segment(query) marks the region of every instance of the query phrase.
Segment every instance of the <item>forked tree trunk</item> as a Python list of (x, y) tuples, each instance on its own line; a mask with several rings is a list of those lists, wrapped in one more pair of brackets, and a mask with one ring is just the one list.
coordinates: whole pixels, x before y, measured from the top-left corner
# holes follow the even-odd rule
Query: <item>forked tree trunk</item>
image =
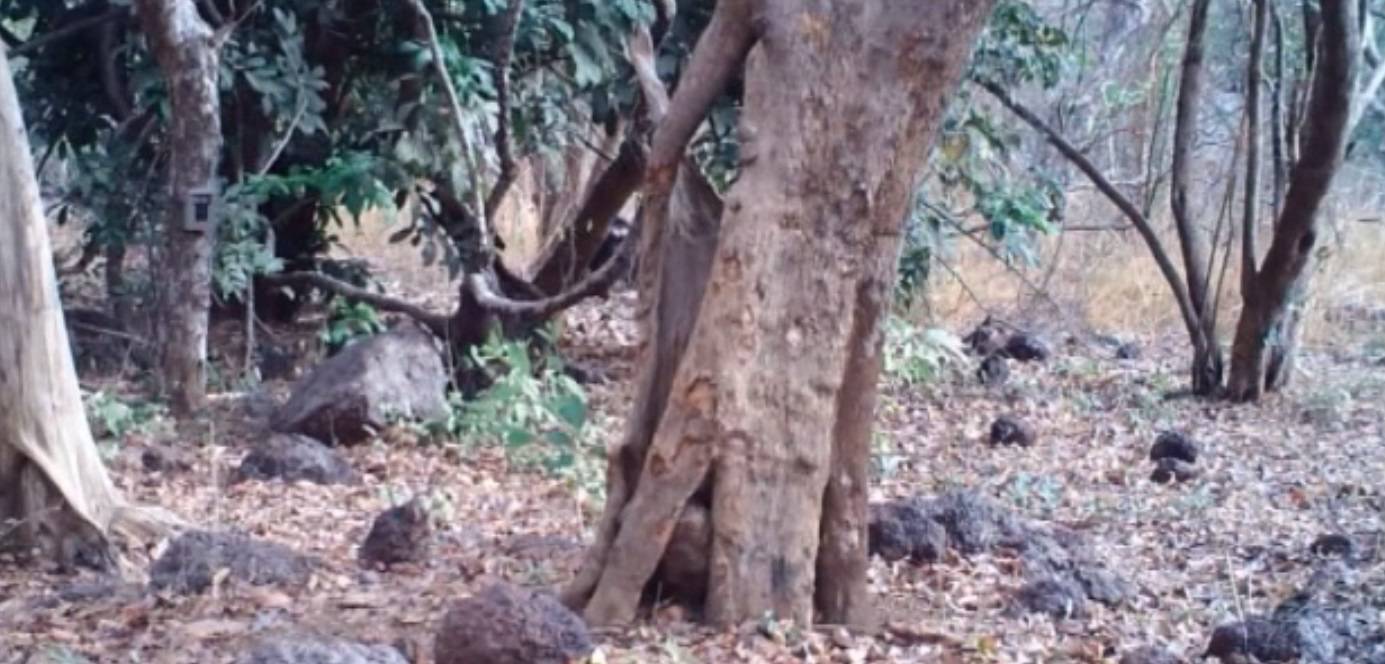
[[(631, 431), (655, 422), (647, 452), (633, 434), (612, 456), (612, 498), (585, 573), (564, 596), (596, 624), (631, 621), (685, 508), (709, 511), (710, 533), (706, 540), (705, 616), (712, 622), (738, 622), (773, 615), (802, 623), (813, 622), (815, 605), (823, 621), (859, 623), (868, 618), (865, 598), (867, 465), (881, 343), (881, 320), (889, 306), (904, 215), (917, 175), (991, 3), (963, 1), (723, 0), (696, 51), (670, 111), (670, 122), (682, 121), (680, 103), (693, 96), (700, 108), (751, 44), (742, 127), (744, 170), (725, 203), (711, 274), (681, 360), (645, 349), (641, 377), (670, 376), (667, 398), (643, 399), (632, 416)], [(656, 189), (672, 183), (679, 161), (661, 161), (660, 126), (647, 182)], [(674, 290), (696, 286), (671, 280), (669, 254), (653, 261), (662, 287), (643, 290), (686, 303)], [(689, 334), (659, 319), (664, 300), (652, 301), (655, 345), (667, 334)], [(640, 230), (677, 236), (685, 231), (672, 223)], [(685, 177), (670, 206), (670, 222), (676, 222), (679, 192), (689, 192)], [(640, 468), (633, 486), (622, 484), (621, 468)]]
[(1300, 144), (1300, 156), (1291, 173), (1288, 192), (1267, 255), (1251, 280), (1246, 280), (1243, 296), (1245, 305), (1238, 323), (1232, 353), (1232, 365), (1227, 387), (1228, 398), (1240, 401), (1258, 400), (1266, 390), (1282, 387), (1290, 379), (1306, 275), (1316, 245), (1320, 208), (1342, 163), (1347, 139), (1357, 54), (1358, 35), (1354, 0), (1322, 0), (1321, 5), (1321, 35)]
[(148, 520), (149, 513), (127, 507), (105, 473), (86, 420), (57, 289), (51, 249), (28, 145), (5, 52), (0, 46), (0, 544), (14, 543), (66, 565), (81, 563), (103, 567), (110, 559), (106, 535), (111, 528), (133, 528), (146, 536), (157, 522)]
[(158, 325), (164, 386), (176, 414), (184, 416), (201, 410), (206, 397), (207, 341), (211, 296), (212, 256), (215, 244), (216, 227), (194, 230), (185, 229), (184, 210), (195, 190), (214, 185), (222, 141), (218, 92), (219, 58), (216, 36), (198, 14), (196, 3), (177, 0), (137, 0), (136, 5), (146, 37), (166, 79), (171, 99), (171, 157), (169, 166), (170, 194), (164, 229), (159, 294), (160, 320)]

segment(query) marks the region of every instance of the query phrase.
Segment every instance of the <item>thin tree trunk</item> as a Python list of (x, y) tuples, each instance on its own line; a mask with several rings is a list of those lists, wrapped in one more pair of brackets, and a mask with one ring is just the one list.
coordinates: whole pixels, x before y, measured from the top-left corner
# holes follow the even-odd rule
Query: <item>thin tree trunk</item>
[[(710, 622), (740, 622), (771, 614), (802, 623), (813, 622), (815, 601), (823, 621), (857, 623), (865, 620), (865, 470), (882, 340), (880, 321), (889, 305), (902, 220), (917, 175), (991, 3), (987, 2), (875, 3), (816, 0), (723, 0), (695, 53), (718, 64), (703, 78), (691, 67), (670, 109), (669, 124), (693, 107), (699, 120), (706, 103), (683, 107), (687, 87), (704, 80), (722, 80), (751, 40), (759, 40), (747, 66), (742, 138), (744, 169), (728, 198), (707, 291), (630, 499), (624, 504), (597, 583), (584, 611), (598, 625), (633, 619), (643, 591), (654, 574), (685, 504), (709, 489), (711, 524), (704, 609)], [(648, 181), (656, 191), (672, 181), (661, 157), (671, 143), (680, 155), (688, 134), (661, 130), (656, 136)]]
[(176, 414), (183, 417), (199, 411), (205, 404), (207, 368), (207, 340), (211, 294), (211, 273), (216, 227), (193, 230), (185, 228), (184, 210), (196, 190), (214, 186), (222, 143), (218, 89), (219, 47), (212, 29), (202, 20), (193, 2), (174, 0), (137, 0), (136, 5), (145, 33), (167, 83), (171, 99), (170, 199), (165, 221), (159, 306), (162, 312), (159, 326), (164, 386)]
[(1246, 121), (1247, 153), (1242, 230), (1241, 286), (1243, 293), (1253, 288), (1257, 266), (1256, 232), (1259, 201), (1260, 153), (1260, 118), (1261, 108), (1262, 68), (1269, 4), (1270, 0), (1255, 0), (1252, 38), (1247, 69)]
[(1245, 306), (1238, 324), (1232, 352), (1232, 366), (1228, 386), (1228, 397), (1241, 401), (1257, 400), (1267, 389), (1285, 385), (1297, 335), (1293, 311), (1295, 300), (1303, 298), (1304, 277), (1316, 245), (1320, 210), (1344, 157), (1356, 65), (1358, 39), (1354, 0), (1322, 0), (1318, 23), (1322, 31), (1320, 56), (1314, 67), (1312, 90), (1306, 108), (1301, 154), (1294, 166), (1285, 203), (1270, 248), (1251, 288), (1245, 294)]
[(17, 534), (21, 547), (34, 548), (63, 565), (108, 566), (111, 556), (106, 535), (113, 529), (149, 536), (169, 519), (127, 506), (105, 473), (85, 415), (58, 293), (49, 238), (22, 119), (4, 49), (0, 47), (0, 358), (0, 436), (0, 542)]

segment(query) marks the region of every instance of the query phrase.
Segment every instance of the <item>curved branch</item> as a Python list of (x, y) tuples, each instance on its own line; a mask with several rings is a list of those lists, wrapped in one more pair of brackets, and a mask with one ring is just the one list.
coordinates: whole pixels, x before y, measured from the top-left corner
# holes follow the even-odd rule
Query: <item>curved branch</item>
[(494, 83), (496, 87), (498, 112), (495, 136), (496, 151), (499, 159), (500, 173), (484, 204), (486, 220), (493, 219), (514, 181), (516, 166), (510, 133), (510, 120), (511, 104), (509, 87), (510, 79), (509, 73), (520, 15), (524, 5), (524, 0), (509, 0), (509, 5), (501, 20), (500, 33), (493, 59)]
[(1202, 337), (1202, 329), (1185, 285), (1179, 277), (1177, 270), (1151, 224), (1135, 205), (1114, 186), (1086, 156), (1029, 109), (1015, 100), (997, 83), (977, 80), (977, 84), (1008, 109), (1045, 137), (1048, 142), (1088, 177), (1094, 185), (1128, 218), (1144, 240), (1171, 291), (1178, 305), (1186, 327), (1194, 341)]
[(483, 273), (467, 275), (467, 286), (481, 307), (493, 313), (541, 318), (548, 317), (604, 290), (617, 278), (624, 263), (623, 257), (629, 250), (630, 241), (629, 236), (620, 243), (611, 259), (566, 291), (550, 297), (529, 301), (514, 300), (498, 293)]
[(22, 44), (11, 49), (10, 53), (12, 57), (26, 55), (48, 44), (66, 39), (86, 29), (104, 22), (119, 18), (127, 14), (129, 10), (128, 6), (113, 6), (109, 10), (97, 15), (75, 21), (62, 27), (32, 38)]
[(266, 282), (275, 285), (289, 285), (312, 286), (348, 299), (369, 304), (380, 310), (404, 314), (422, 324), (440, 338), (447, 338), (448, 317), (428, 310), (422, 307), (397, 298), (367, 290), (318, 272), (292, 272), (270, 275), (260, 277)]

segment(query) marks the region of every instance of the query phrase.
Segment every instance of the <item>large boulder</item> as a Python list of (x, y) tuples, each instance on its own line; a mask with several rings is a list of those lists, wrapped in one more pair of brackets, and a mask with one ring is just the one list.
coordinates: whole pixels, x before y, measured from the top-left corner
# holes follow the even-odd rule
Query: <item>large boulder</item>
[(325, 443), (350, 445), (363, 442), (396, 419), (432, 419), (445, 415), (447, 407), (445, 392), (449, 379), (441, 354), (434, 339), (429, 333), (413, 324), (404, 324), (384, 333), (354, 343), (316, 367), (296, 383), (289, 401), (275, 412), (270, 423), (275, 431), (308, 435)]
[(228, 581), (257, 585), (302, 585), (307, 583), (316, 564), (314, 560), (278, 544), (256, 540), (240, 533), (226, 532), (190, 531), (176, 538), (150, 568), (150, 586), (157, 591), (167, 591), (180, 594), (197, 594), (209, 589), (224, 569)]
[(320, 484), (351, 484), (357, 480), (356, 474), (347, 460), (336, 450), (310, 437), (293, 434), (273, 434), (266, 440), (255, 446), (242, 461), (235, 475), (235, 481), (255, 480), (266, 481), (275, 479), (287, 482), (304, 481)]
[(586, 657), (594, 649), (585, 622), (550, 595), (532, 592), (509, 584), (498, 583), (489, 586), (476, 595), (453, 603), (445, 615), (436, 635), (434, 657), (435, 664), (563, 664)]

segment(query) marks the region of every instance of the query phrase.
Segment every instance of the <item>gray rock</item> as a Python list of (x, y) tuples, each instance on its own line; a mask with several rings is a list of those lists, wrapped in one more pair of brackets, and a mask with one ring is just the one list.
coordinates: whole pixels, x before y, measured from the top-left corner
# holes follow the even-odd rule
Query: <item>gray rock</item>
[(408, 664), (408, 660), (395, 648), (383, 645), (370, 645), (338, 639), (329, 639), (306, 635), (287, 635), (261, 641), (237, 658), (237, 664)]
[(275, 412), (270, 423), (275, 431), (308, 435), (328, 444), (358, 444), (397, 419), (431, 419), (445, 415), (447, 407), (445, 392), (449, 378), (436, 342), (429, 333), (413, 324), (403, 324), (387, 332), (354, 343), (316, 367), (295, 384), (290, 400)]
[(1071, 581), (1060, 577), (1052, 577), (1029, 582), (1018, 590), (1016, 597), (1020, 605), (1030, 611), (1045, 614), (1055, 618), (1081, 618), (1087, 615), (1086, 596), (1082, 588)]
[(417, 497), (405, 503), (388, 509), (376, 517), (358, 553), (360, 563), (367, 566), (377, 565), (386, 567), (402, 563), (419, 563), (426, 559), (430, 548), (432, 533), (432, 525), (426, 508)]
[(254, 480), (264, 481), (278, 479), (286, 482), (305, 481), (321, 484), (350, 484), (357, 480), (356, 474), (348, 462), (334, 449), (310, 437), (293, 434), (274, 434), (258, 445), (244, 458), (235, 475), (235, 481)]
[(489, 586), (476, 595), (453, 603), (444, 617), (435, 637), (434, 660), (438, 664), (563, 664), (588, 656), (594, 649), (585, 622), (550, 595), (535, 593), (512, 585), (500, 583)]
[(301, 585), (307, 582), (316, 564), (314, 560), (279, 544), (255, 540), (243, 534), (226, 532), (190, 531), (176, 538), (150, 568), (150, 587), (158, 591), (169, 591), (180, 594), (197, 594), (207, 590), (220, 570), (228, 569), (228, 580), (256, 585)]

